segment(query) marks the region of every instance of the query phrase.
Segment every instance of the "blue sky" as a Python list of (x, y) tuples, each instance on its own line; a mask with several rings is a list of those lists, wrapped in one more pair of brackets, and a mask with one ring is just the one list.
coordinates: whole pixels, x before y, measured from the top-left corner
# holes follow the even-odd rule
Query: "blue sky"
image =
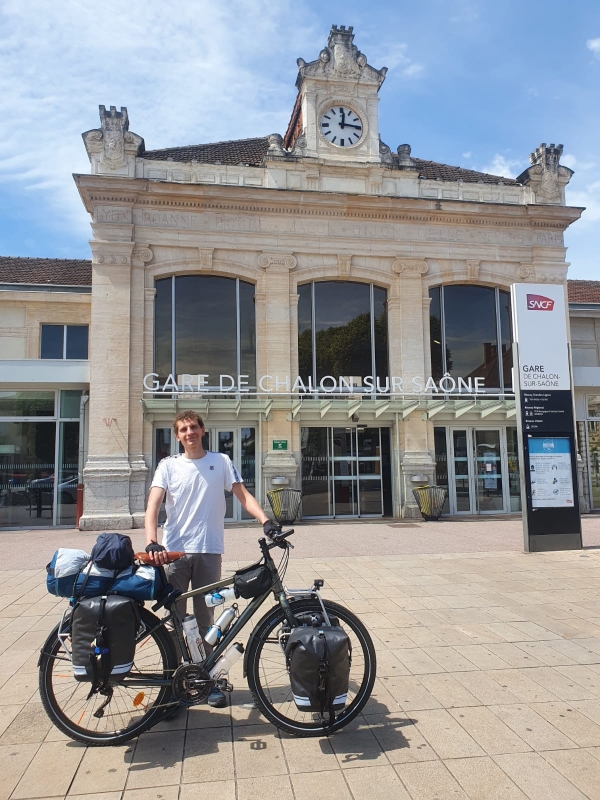
[(518, 175), (528, 164), (528, 155), (541, 141), (565, 144), (563, 162), (576, 171), (566, 194), (568, 202), (588, 209), (567, 234), (569, 277), (600, 279), (598, 236), (600, 225), (600, 2), (581, 0), (568, 4), (551, 0), (536, 6), (517, 0), (447, 0), (395, 1), (235, 0), (178, 0), (177, 4), (154, 0), (60, 0), (0, 0), (0, 255), (89, 258), (90, 223), (73, 184), (72, 173), (90, 171), (80, 133), (98, 126), (98, 104), (128, 106), (131, 130), (144, 137), (148, 149), (284, 132), (295, 97), (296, 57), (313, 60), (324, 45), (332, 23), (355, 26), (355, 43), (373, 66), (390, 68), (379, 97), (381, 138), (393, 149), (408, 141), (415, 156), (509, 176)]

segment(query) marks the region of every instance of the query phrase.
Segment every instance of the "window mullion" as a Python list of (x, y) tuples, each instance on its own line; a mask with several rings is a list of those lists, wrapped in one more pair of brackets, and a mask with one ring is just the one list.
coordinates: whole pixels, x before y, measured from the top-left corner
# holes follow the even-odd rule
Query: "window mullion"
[(502, 348), (502, 337), (500, 313), (500, 307), (499, 290), (496, 286), (495, 291), (496, 328), (497, 344), (497, 355), (498, 377), (498, 384), (501, 393), (504, 393), (504, 382)]
[(446, 356), (446, 344), (445, 321), (445, 304), (444, 287), (443, 284), (440, 288), (440, 311), (441, 333), (442, 359), (442, 375), (445, 375), (447, 371)]
[(175, 276), (172, 276), (171, 281), (172, 282), (171, 287), (171, 334), (172, 338), (171, 347), (171, 373), (176, 376), (176, 323), (175, 300)]
[(68, 326), (64, 324), (63, 329), (63, 354), (62, 356), (63, 360), (66, 360), (67, 354), (67, 330)]
[(240, 310), (240, 295), (239, 278), (236, 278), (236, 349), (237, 369), (238, 383), (239, 381), (239, 377), (241, 373), (241, 333)]
[(315, 323), (316, 319), (315, 296), (315, 284), (313, 281), (311, 284), (311, 338), (312, 360), (313, 385), (316, 391), (317, 385), (317, 364), (316, 341), (316, 334)]
[(372, 282), (370, 285), (370, 322), (371, 344), (372, 375), (376, 378), (377, 372), (376, 364), (375, 341), (375, 333), (374, 310), (374, 290)]

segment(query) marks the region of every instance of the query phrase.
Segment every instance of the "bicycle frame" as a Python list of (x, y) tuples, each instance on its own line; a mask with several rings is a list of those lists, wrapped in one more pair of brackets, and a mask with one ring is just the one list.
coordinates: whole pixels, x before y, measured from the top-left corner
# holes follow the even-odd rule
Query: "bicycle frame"
[[(251, 618), (272, 593), (284, 610), (291, 625), (295, 625), (295, 619), (274, 561), (269, 551), (271, 546), (267, 545), (263, 538), (259, 542), (264, 558), (273, 578), (272, 586), (266, 593), (252, 600), (223, 636), (207, 658), (200, 664), (209, 672)], [(164, 617), (153, 629), (172, 623), (182, 652), (187, 663), (192, 663), (181, 621), (174, 609), (170, 614)], [(230, 577), (208, 585), (183, 593), (177, 597), (176, 602), (211, 592), (217, 591), (233, 584), (234, 578)], [(170, 685), (172, 680), (146, 677), (142, 678), (131, 677), (123, 678), (121, 685), (138, 686), (149, 686)], [(302, 590), (303, 595), (310, 594), (312, 590)], [(152, 631), (147, 631), (147, 636)]]

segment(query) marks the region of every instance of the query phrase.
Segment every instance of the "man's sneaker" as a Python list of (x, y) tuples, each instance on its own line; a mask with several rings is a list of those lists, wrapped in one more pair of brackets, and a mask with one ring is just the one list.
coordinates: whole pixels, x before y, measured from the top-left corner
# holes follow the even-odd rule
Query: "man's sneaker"
[(208, 705), (214, 708), (221, 708), (226, 707), (227, 703), (226, 697), (223, 691), (214, 686), (210, 691), (207, 700)]

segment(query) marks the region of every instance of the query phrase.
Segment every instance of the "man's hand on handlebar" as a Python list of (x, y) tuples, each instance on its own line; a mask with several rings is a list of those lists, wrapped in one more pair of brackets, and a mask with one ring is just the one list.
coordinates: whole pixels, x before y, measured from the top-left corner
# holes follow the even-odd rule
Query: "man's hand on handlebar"
[(272, 539), (274, 535), (281, 532), (281, 526), (270, 520), (268, 520), (263, 523), (263, 529), (264, 533), (268, 538)]
[(148, 554), (150, 559), (155, 566), (163, 565), (167, 563), (167, 552), (165, 548), (157, 542), (151, 542), (146, 546), (145, 550)]

